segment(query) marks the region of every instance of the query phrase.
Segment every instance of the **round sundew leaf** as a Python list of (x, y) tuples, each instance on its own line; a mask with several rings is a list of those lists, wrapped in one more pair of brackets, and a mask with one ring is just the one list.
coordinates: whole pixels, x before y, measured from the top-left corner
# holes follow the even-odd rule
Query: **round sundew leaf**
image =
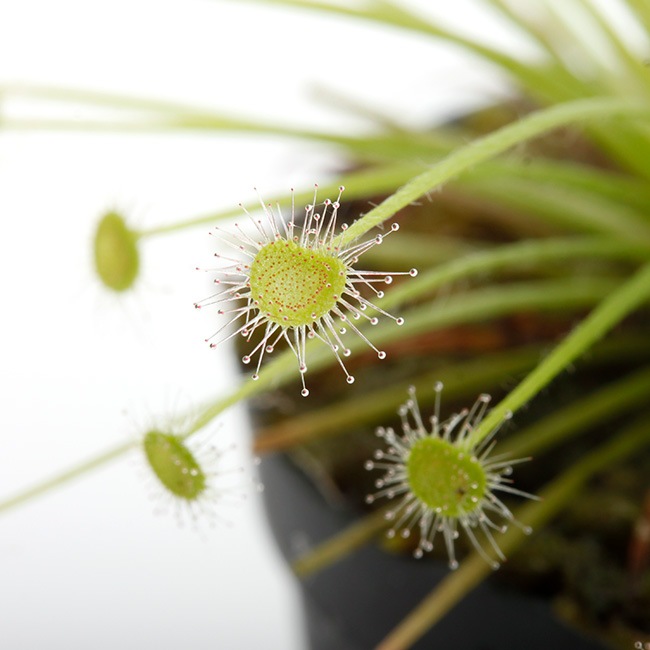
[(410, 489), (426, 506), (449, 517), (457, 517), (471, 512), (479, 507), (486, 492), (487, 481), (484, 469), (476, 458), (455, 446), (450, 442), (439, 438), (428, 437), (416, 441), (411, 448), (406, 464), (407, 478)]
[(341, 260), (326, 253), (314, 249), (306, 248), (293, 241), (279, 239), (268, 243), (257, 253), (250, 270), (250, 284), (251, 298), (262, 312), (273, 322), (284, 327), (295, 327), (306, 326), (330, 312), (335, 306), (345, 288), (347, 268)]
[(121, 292), (131, 288), (138, 274), (139, 268), (139, 256), (135, 234), (129, 230), (122, 216), (114, 212), (109, 212), (100, 220), (95, 234), (94, 247), (95, 268), (103, 284), (113, 291)]
[(167, 434), (153, 430), (147, 433), (144, 439), (144, 448), (147, 459), (153, 471), (165, 488), (177, 497), (190, 501), (198, 499), (207, 487), (206, 475), (194, 456), (181, 439), (172, 434)]

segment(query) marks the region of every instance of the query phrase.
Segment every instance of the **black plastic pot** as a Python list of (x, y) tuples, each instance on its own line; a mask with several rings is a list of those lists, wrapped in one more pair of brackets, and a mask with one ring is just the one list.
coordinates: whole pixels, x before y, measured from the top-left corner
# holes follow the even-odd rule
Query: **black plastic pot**
[[(301, 583), (301, 588), (311, 650), (370, 650), (422, 600), (449, 571), (445, 564), (389, 554), (374, 545), (368, 545)], [(490, 650), (603, 650), (607, 647), (592, 639), (588, 639), (556, 618), (548, 601), (531, 597), (488, 581), (470, 594), (441, 621), (413, 646), (414, 650), (435, 649)], [(290, 561), (312, 546), (338, 532), (357, 518), (353, 512), (331, 508), (302, 472), (285, 455), (275, 454), (264, 457), (260, 473), (266, 486), (264, 497), (270, 525), (283, 555)]]

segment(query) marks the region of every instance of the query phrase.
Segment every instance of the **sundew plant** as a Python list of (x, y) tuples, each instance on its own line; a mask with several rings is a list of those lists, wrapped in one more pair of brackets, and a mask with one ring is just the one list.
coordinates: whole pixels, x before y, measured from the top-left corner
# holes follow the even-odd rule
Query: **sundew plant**
[[(97, 222), (93, 249), (96, 273), (106, 291), (122, 296), (135, 290), (145, 270), (139, 247), (147, 238), (176, 236), (184, 229), (212, 235), (214, 258), (197, 260), (197, 294), (187, 298), (205, 329), (206, 351), (229, 344), (242, 364), (241, 382), (189, 416), (182, 430), (150, 429), (135, 440), (0, 504), (1, 513), (137, 447), (170, 498), (198, 511), (216, 489), (192, 442), (234, 405), (244, 403), (254, 412), (258, 430), (252, 452), (296, 458), (318, 488), (324, 475), (357, 518), (349, 527), (293, 559), (292, 568), (301, 580), (325, 570), (366, 544), (378, 543), (386, 551), (420, 563), (443, 562), (450, 571), (393, 630), (380, 630), (378, 649), (409, 648), (484, 579), (535, 583), (534, 567), (543, 564), (558, 579), (557, 596), (567, 619), (611, 647), (629, 648), (650, 638), (650, 546), (647, 537), (650, 490), (650, 338), (650, 4), (643, 0), (481, 1), (537, 52), (529, 61), (440, 24), (405, 4), (384, 0), (349, 5), (322, 0), (268, 0), (264, 3), (345, 22), (359, 30), (388, 28), (462, 50), (508, 79), (508, 97), (442, 125), (415, 129), (368, 109), (373, 131), (355, 134), (294, 128), (141, 98), (38, 86), (0, 88), (3, 98), (82, 103), (88, 111), (109, 109), (119, 117), (85, 120), (82, 129), (187, 131), (211, 134), (271, 135), (336, 149), (340, 164), (328, 179), (275, 196), (256, 195), (232, 209), (143, 230), (123, 211), (111, 209)], [(76, 130), (78, 121), (14, 117), (3, 122), (3, 128)], [(599, 568), (609, 576), (607, 598), (602, 597)], [(571, 580), (581, 560), (590, 579)], [(562, 549), (551, 559), (547, 548)]]
[[(207, 340), (218, 338), (224, 328), (243, 319), (243, 325), (220, 340), (224, 341), (239, 334), (249, 340), (258, 328), (264, 332), (261, 341), (241, 360), (247, 365), (257, 353), (257, 366), (252, 378), (257, 381), (264, 354), (273, 352), (278, 341), (284, 340), (296, 356), (302, 380), (302, 397), (310, 395), (303, 378), (307, 370), (305, 349), (307, 340), (317, 338), (329, 347), (343, 370), (348, 384), (354, 382), (341, 357), (351, 354), (340, 336), (346, 333), (346, 327), (337, 328), (333, 319), (341, 321), (372, 348), (380, 359), (386, 358), (385, 352), (376, 348), (352, 322), (365, 317), (372, 326), (378, 324), (378, 317), (365, 314), (368, 308), (392, 318), (400, 326), (404, 319), (392, 317), (364, 297), (359, 289), (365, 286), (382, 299), (384, 292), (375, 288), (376, 284), (391, 284), (394, 273), (358, 270), (354, 268), (361, 255), (384, 241), (382, 235), (351, 245), (340, 244), (336, 236), (336, 225), (341, 195), (345, 188), (341, 186), (336, 200), (325, 199), (320, 210), (314, 194), (314, 201), (305, 208), (304, 223), (297, 225), (294, 210), (286, 223), (280, 211), (275, 215), (272, 206), (261, 205), (266, 219), (252, 219), (256, 229), (257, 241), (246, 234), (235, 224), (241, 235), (229, 242), (241, 259), (226, 257), (229, 264), (219, 270), (215, 283), (220, 291), (194, 306), (220, 305), (219, 315), (232, 314), (231, 320)], [(417, 276), (417, 269), (411, 269), (407, 275)], [(243, 307), (236, 305), (243, 300), (247, 303)], [(398, 229), (397, 223), (392, 225), (392, 232)], [(210, 342), (212, 348), (218, 343)]]

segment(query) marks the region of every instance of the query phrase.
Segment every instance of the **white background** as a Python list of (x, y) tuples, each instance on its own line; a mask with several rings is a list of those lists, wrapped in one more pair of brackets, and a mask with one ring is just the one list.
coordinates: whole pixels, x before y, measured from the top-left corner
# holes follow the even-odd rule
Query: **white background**
[[(91, 241), (97, 219), (106, 209), (117, 208), (142, 227), (180, 220), (252, 199), (254, 185), (268, 195), (329, 180), (340, 159), (333, 150), (287, 139), (202, 133), (139, 135), (0, 130), (0, 377), (0, 501), (175, 416), (231, 389), (238, 381), (230, 354), (209, 350), (202, 339), (214, 330), (216, 314), (194, 311), (192, 303), (206, 294), (205, 277), (193, 269), (210, 263), (213, 243), (205, 226), (143, 242), (143, 274), (134, 292), (118, 298), (107, 295), (92, 274)], [(322, 102), (327, 90), (408, 123), (425, 124), (496, 91), (496, 75), (483, 66), (425, 38), (312, 13), (236, 2), (187, 0), (72, 1), (0, 0), (0, 84), (29, 82), (106, 91), (181, 102), (271, 122), (348, 130), (367, 127), (363, 121)], [(271, 540), (255, 492), (243, 506), (218, 509), (233, 525), (180, 527), (174, 515), (154, 515), (156, 489), (136, 452), (0, 516), (0, 646), (3, 650), (156, 648), (301, 650), (304, 646), (295, 587)], [(243, 407), (226, 412), (211, 429), (215, 446), (225, 447), (234, 439), (240, 447), (223, 463), (251, 469), (247, 451), (249, 435)], [(501, 44), (504, 35), (470, 2), (421, 2), (420, 7), (435, 5), (441, 18)], [(36, 112), (26, 102), (7, 101), (0, 109), (9, 119)], [(39, 115), (70, 115), (53, 104)]]

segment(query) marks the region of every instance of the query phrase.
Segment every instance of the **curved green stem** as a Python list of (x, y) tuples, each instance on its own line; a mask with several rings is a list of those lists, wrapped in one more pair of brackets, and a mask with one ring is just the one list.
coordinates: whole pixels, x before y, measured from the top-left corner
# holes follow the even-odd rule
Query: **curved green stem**
[(452, 397), (483, 391), (489, 386), (497, 383), (505, 377), (518, 376), (535, 364), (539, 358), (540, 346), (528, 346), (484, 355), (478, 358), (437, 369), (392, 386), (338, 401), (335, 408), (329, 405), (268, 426), (258, 431), (254, 444), (254, 451), (259, 454), (282, 450), (323, 437), (342, 435), (359, 425), (394, 415), (398, 405), (404, 401), (409, 386), (413, 385), (421, 395), (430, 397), (420, 397), (420, 404), (425, 405), (436, 396), (430, 389), (438, 380), (445, 384), (445, 394)]
[(16, 130), (78, 131), (146, 133), (176, 130), (196, 130), (235, 131), (243, 133), (273, 135), (295, 137), (316, 141), (349, 146), (356, 142), (363, 142), (358, 138), (296, 128), (275, 124), (267, 124), (260, 122), (247, 121), (214, 114), (214, 115), (159, 116), (152, 118), (110, 120), (86, 119), (18, 118), (3, 117), (0, 121), (0, 128)]
[(540, 110), (485, 136), (450, 154), (431, 168), (413, 179), (350, 227), (346, 232), (339, 236), (339, 243), (347, 243), (356, 239), (378, 225), (415, 200), (482, 162), (500, 154), (517, 144), (539, 136), (548, 131), (569, 124), (585, 122), (598, 119), (621, 117), (650, 119), (650, 107), (646, 104), (634, 103), (618, 99), (596, 98), (575, 101)]
[(645, 0), (625, 0), (628, 7), (640, 21), (643, 25), (647, 34), (650, 34), (650, 7)]
[(450, 149), (439, 136), (429, 133), (413, 133), (405, 131), (397, 133), (383, 133), (358, 136), (350, 136), (258, 121), (244, 120), (214, 113), (208, 114), (169, 115), (164, 114), (147, 117), (111, 120), (89, 119), (19, 118), (0, 117), (0, 130), (37, 131), (75, 131), (101, 133), (120, 133), (143, 134), (177, 131), (237, 132), (247, 135), (260, 135), (290, 137), (342, 147), (355, 156), (358, 162), (367, 162), (391, 160), (401, 160), (407, 162), (423, 158), (428, 159)]
[(134, 448), (135, 442), (130, 441), (124, 443), (96, 456), (89, 460), (79, 464), (74, 467), (19, 493), (0, 502), (0, 514), (12, 508), (22, 504), (70, 481), (94, 469), (120, 457), (128, 451)]
[(650, 245), (642, 243), (634, 243), (596, 237), (568, 237), (525, 241), (503, 245), (493, 249), (471, 253), (428, 270), (414, 278), (393, 288), (378, 304), (385, 310), (413, 299), (433, 292), (442, 286), (478, 275), (483, 275), (513, 269), (525, 269), (536, 270), (538, 266), (569, 262), (580, 259), (599, 259), (625, 260), (636, 262), (650, 260)]
[(84, 105), (93, 106), (120, 111), (124, 110), (162, 114), (168, 117), (191, 116), (215, 117), (214, 111), (209, 109), (175, 102), (97, 91), (86, 89), (52, 86), (44, 84), (33, 84), (27, 83), (13, 84), (0, 84), (0, 98), (12, 98), (17, 97)]
[(650, 367), (645, 367), (640, 370), (607, 385), (581, 399), (578, 399), (561, 409), (548, 415), (538, 422), (531, 425), (499, 444), (499, 453), (510, 458), (515, 458), (542, 453), (557, 443), (591, 427), (613, 419), (617, 416), (643, 404), (650, 394)]
[(209, 110), (176, 103), (87, 90), (25, 84), (0, 86), (0, 97), (22, 96), (113, 109), (121, 113), (126, 110), (148, 113), (135, 120), (128, 121), (123, 119), (115, 121), (62, 119), (14, 119), (5, 117), (0, 120), (0, 124), (3, 128), (26, 129), (69, 130), (125, 130), (144, 131), (177, 128), (204, 128), (305, 137), (310, 139), (343, 142), (349, 139), (323, 133), (235, 118)]
[[(568, 283), (564, 280), (533, 281), (484, 287), (461, 295), (452, 296), (403, 312), (406, 322), (400, 330), (407, 335), (422, 332), (428, 328), (444, 327), (461, 323), (481, 322), (524, 310), (538, 311), (573, 310), (582, 309), (596, 302), (611, 291), (614, 285), (610, 279), (584, 278), (574, 283)], [(375, 329), (376, 340), (381, 343), (390, 342), (402, 336), (393, 328), (389, 328), (390, 323), (383, 323)], [(355, 342), (353, 349), (362, 347), (361, 342)]]
[[(342, 184), (346, 189), (344, 196), (346, 200), (353, 200), (370, 196), (374, 193), (382, 193), (393, 190), (421, 171), (426, 165), (419, 163), (403, 162), (405, 163), (391, 164), (348, 174), (340, 177), (334, 182), (318, 186), (318, 195), (335, 199)], [(225, 219), (242, 215), (244, 210), (251, 212), (260, 209), (260, 199), (242, 205), (242, 206), (192, 218), (179, 222), (133, 231), (137, 237), (145, 237), (173, 232), (189, 227), (213, 223)], [(293, 199), (296, 205), (302, 205), (312, 202), (314, 194), (314, 188), (292, 194), (286, 194), (264, 199), (264, 203), (272, 205), (289, 203)]]
[[(593, 20), (612, 47), (616, 59), (625, 73), (621, 75), (622, 91), (627, 93), (632, 92), (636, 94), (642, 93), (647, 96), (650, 92), (650, 74), (644, 62), (629, 46), (628, 39), (623, 37), (612, 25), (595, 3), (587, 0), (578, 0), (578, 4), (582, 5), (584, 12)], [(605, 77), (610, 79), (615, 83), (619, 82), (619, 74), (609, 74), (605, 71)]]
[(514, 412), (530, 400), (555, 377), (578, 358), (625, 317), (650, 299), (650, 264), (646, 264), (631, 278), (605, 298), (571, 333), (565, 337), (541, 363), (487, 415), (481, 424), (468, 438), (469, 447), (476, 445), (493, 430), (508, 412)]
[(572, 87), (564, 79), (558, 80), (555, 75), (547, 74), (543, 68), (530, 65), (501, 51), (433, 24), (409, 11), (403, 6), (399, 6), (387, 0), (369, 2), (361, 7), (354, 7), (344, 4), (338, 4), (317, 0), (260, 0), (267, 4), (274, 4), (316, 10), (356, 18), (411, 31), (447, 41), (468, 51), (475, 55), (481, 60), (487, 61), (500, 67), (521, 81), (524, 86), (537, 93), (542, 93), (547, 97), (565, 97)]
[(569, 160), (557, 160), (546, 158), (536, 158), (524, 161), (515, 156), (494, 159), (483, 164), (479, 167), (468, 171), (462, 178), (471, 182), (475, 180), (485, 181), (491, 178), (504, 178), (514, 177), (540, 184), (550, 185), (564, 188), (568, 191), (578, 190), (590, 195), (602, 196), (612, 202), (635, 208), (641, 216), (645, 217), (646, 221), (650, 219), (650, 189), (647, 182), (637, 177), (610, 170), (606, 170)]
[[(324, 437), (343, 435), (356, 427), (379, 421), (383, 417), (393, 416), (399, 404), (404, 401), (409, 386), (414, 386), (419, 394), (419, 403), (422, 408), (435, 399), (435, 394), (430, 389), (438, 380), (444, 384), (446, 396), (454, 398), (489, 391), (489, 387), (502, 382), (504, 377), (515, 378), (539, 361), (541, 346), (526, 346), (482, 355), (478, 358), (441, 367), (390, 387), (377, 390), (338, 402), (334, 410), (331, 405), (272, 424), (258, 430), (254, 445), (254, 453), (261, 454), (279, 451)], [(511, 458), (515, 458), (541, 452), (568, 436), (626, 411), (642, 403), (650, 393), (650, 367), (633, 374), (563, 408), (521, 431), (499, 444), (499, 453)], [(591, 355), (587, 361), (591, 363), (607, 362), (613, 353), (618, 361), (624, 358), (626, 352), (617, 345), (611, 353), (608, 347), (601, 344), (596, 355)], [(640, 354), (631, 350), (627, 356)]]
[[(491, 193), (500, 201), (512, 202), (509, 183), (512, 179), (524, 181), (541, 191), (550, 185), (560, 192), (573, 194), (578, 190), (584, 197), (597, 197), (592, 201), (607, 199), (608, 205), (617, 204), (619, 211), (625, 208), (634, 211), (635, 225), (642, 217), (645, 224), (650, 218), (650, 194), (646, 184), (633, 177), (604, 172), (594, 168), (552, 160), (533, 160), (523, 166), (519, 160), (493, 159), (474, 169), (469, 170), (457, 181), (460, 188), (473, 190), (483, 187), (491, 187)], [(427, 163), (403, 160), (397, 163), (388, 163), (343, 175), (334, 182), (319, 186), (319, 195), (331, 198), (337, 194), (339, 185), (346, 186), (345, 201), (364, 198), (392, 191), (426, 169)], [(144, 237), (175, 232), (184, 229), (242, 215), (242, 207), (232, 208), (185, 219), (181, 221), (134, 231), (135, 236)], [(616, 232), (622, 230), (617, 215), (607, 214), (604, 218), (603, 230)], [(299, 206), (312, 202), (313, 189), (295, 192), (292, 199)], [(267, 204), (291, 204), (292, 194), (286, 194), (264, 199)], [(449, 142), (442, 143), (431, 150), (432, 155), (438, 157), (451, 151), (453, 144)], [(583, 228), (584, 222), (577, 222), (565, 208), (563, 222)], [(525, 210), (537, 207), (536, 202), (530, 198), (519, 202), (519, 207)], [(260, 208), (259, 199), (242, 205), (245, 209), (252, 212)]]
[(616, 200), (607, 199), (600, 193), (587, 192), (555, 184), (551, 181), (531, 181), (514, 176), (497, 178), (471, 179), (467, 178), (461, 183), (463, 191), (475, 194), (482, 198), (496, 201), (499, 205), (511, 208), (524, 218), (529, 217), (540, 219), (546, 224), (577, 232), (609, 235), (634, 242), (641, 241), (650, 242), (650, 224), (647, 214)]

